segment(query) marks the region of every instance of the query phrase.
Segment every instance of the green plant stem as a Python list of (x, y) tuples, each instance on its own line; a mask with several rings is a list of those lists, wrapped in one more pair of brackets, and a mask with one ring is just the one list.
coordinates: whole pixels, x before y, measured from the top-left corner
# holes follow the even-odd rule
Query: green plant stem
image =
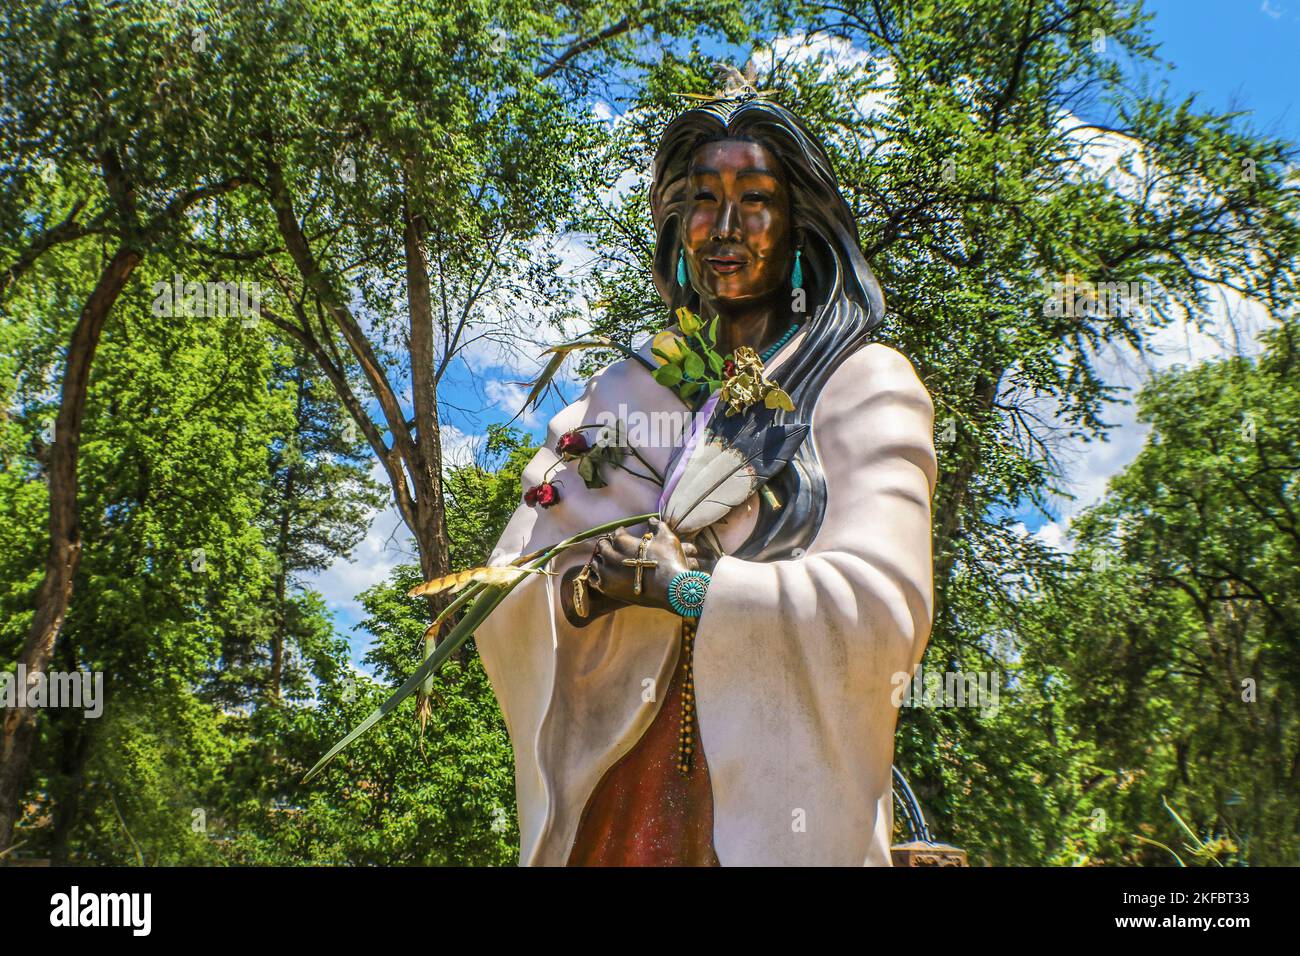
[(619, 462), (614, 462), (614, 466), (624, 471), (633, 476), (645, 481), (657, 484), (662, 487), (662, 479), (643, 474), (634, 470)]
[(629, 452), (650, 471), (653, 476), (655, 481), (662, 487), (664, 483), (664, 476), (648, 462), (631, 444), (626, 446)]

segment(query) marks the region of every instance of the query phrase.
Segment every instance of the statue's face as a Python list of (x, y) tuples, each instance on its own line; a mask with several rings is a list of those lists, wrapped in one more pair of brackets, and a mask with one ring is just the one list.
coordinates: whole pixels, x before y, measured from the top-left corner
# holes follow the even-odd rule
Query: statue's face
[(705, 303), (724, 313), (738, 306), (754, 306), (785, 292), (793, 266), (794, 243), (789, 194), (784, 172), (773, 155), (759, 144), (737, 140), (726, 140), (705, 144), (696, 151), (689, 166), (683, 242), (691, 283)]

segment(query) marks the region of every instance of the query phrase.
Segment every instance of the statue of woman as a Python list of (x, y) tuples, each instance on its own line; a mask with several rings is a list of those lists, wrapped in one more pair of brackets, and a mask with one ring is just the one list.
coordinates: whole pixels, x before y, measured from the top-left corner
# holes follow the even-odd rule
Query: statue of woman
[[(859, 248), (857, 227), (823, 148), (789, 110), (750, 95), (690, 108), (667, 127), (655, 158), (651, 199), (657, 242), (654, 278), (670, 314), (684, 306), (715, 326), (721, 355), (758, 354), (794, 409), (746, 409), (751, 443), (783, 425), (808, 426), (796, 452), (762, 489), (691, 540), (680, 540), (665, 521), (624, 529), (556, 558), (550, 575), (530, 575), (478, 632), (475, 641), (498, 698), (514, 745), (522, 863), (539, 865), (889, 865), (892, 825), (891, 770), (897, 711), (891, 699), (900, 674), (912, 674), (929, 637), (932, 609), (930, 506), (936, 477), (931, 400), (906, 357), (870, 338), (885, 309), (881, 291)], [(683, 419), (683, 399), (651, 377), (656, 363), (647, 342), (638, 355), (604, 368), (549, 425), (547, 442), (523, 473), (530, 492), (507, 526), (489, 563), (498, 565), (602, 523), (658, 511), (673, 475), (693, 450), (685, 427), (665, 442), (656, 423)], [(578, 475), (572, 435), (616, 416), (626, 429), (635, 467), (605, 470), (602, 487), (591, 487)], [(719, 423), (727, 412), (716, 400), (703, 410)]]

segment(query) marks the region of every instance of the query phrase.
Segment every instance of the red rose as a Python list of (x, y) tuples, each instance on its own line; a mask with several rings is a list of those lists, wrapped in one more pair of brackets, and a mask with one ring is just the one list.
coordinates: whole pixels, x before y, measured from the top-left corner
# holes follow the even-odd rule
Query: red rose
[(566, 433), (560, 437), (557, 443), (556, 450), (559, 455), (568, 458), (578, 457), (589, 451), (590, 447), (584, 435), (576, 431)]
[(735, 363), (732, 359), (728, 359), (723, 362), (722, 373), (724, 378), (730, 378), (735, 375), (736, 369)]
[(560, 498), (558, 490), (552, 483), (547, 482), (538, 486), (536, 498), (537, 504), (544, 508), (548, 508), (558, 503)]
[(539, 486), (535, 486), (528, 488), (524, 495), (524, 500), (527, 505), (531, 507), (536, 505), (538, 501)]

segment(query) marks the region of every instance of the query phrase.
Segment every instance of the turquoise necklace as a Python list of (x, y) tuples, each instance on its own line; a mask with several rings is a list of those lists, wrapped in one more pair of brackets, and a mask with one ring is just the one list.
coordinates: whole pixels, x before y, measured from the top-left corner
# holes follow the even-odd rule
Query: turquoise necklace
[(760, 355), (760, 361), (765, 364), (796, 334), (800, 327), (796, 322), (774, 343)]

